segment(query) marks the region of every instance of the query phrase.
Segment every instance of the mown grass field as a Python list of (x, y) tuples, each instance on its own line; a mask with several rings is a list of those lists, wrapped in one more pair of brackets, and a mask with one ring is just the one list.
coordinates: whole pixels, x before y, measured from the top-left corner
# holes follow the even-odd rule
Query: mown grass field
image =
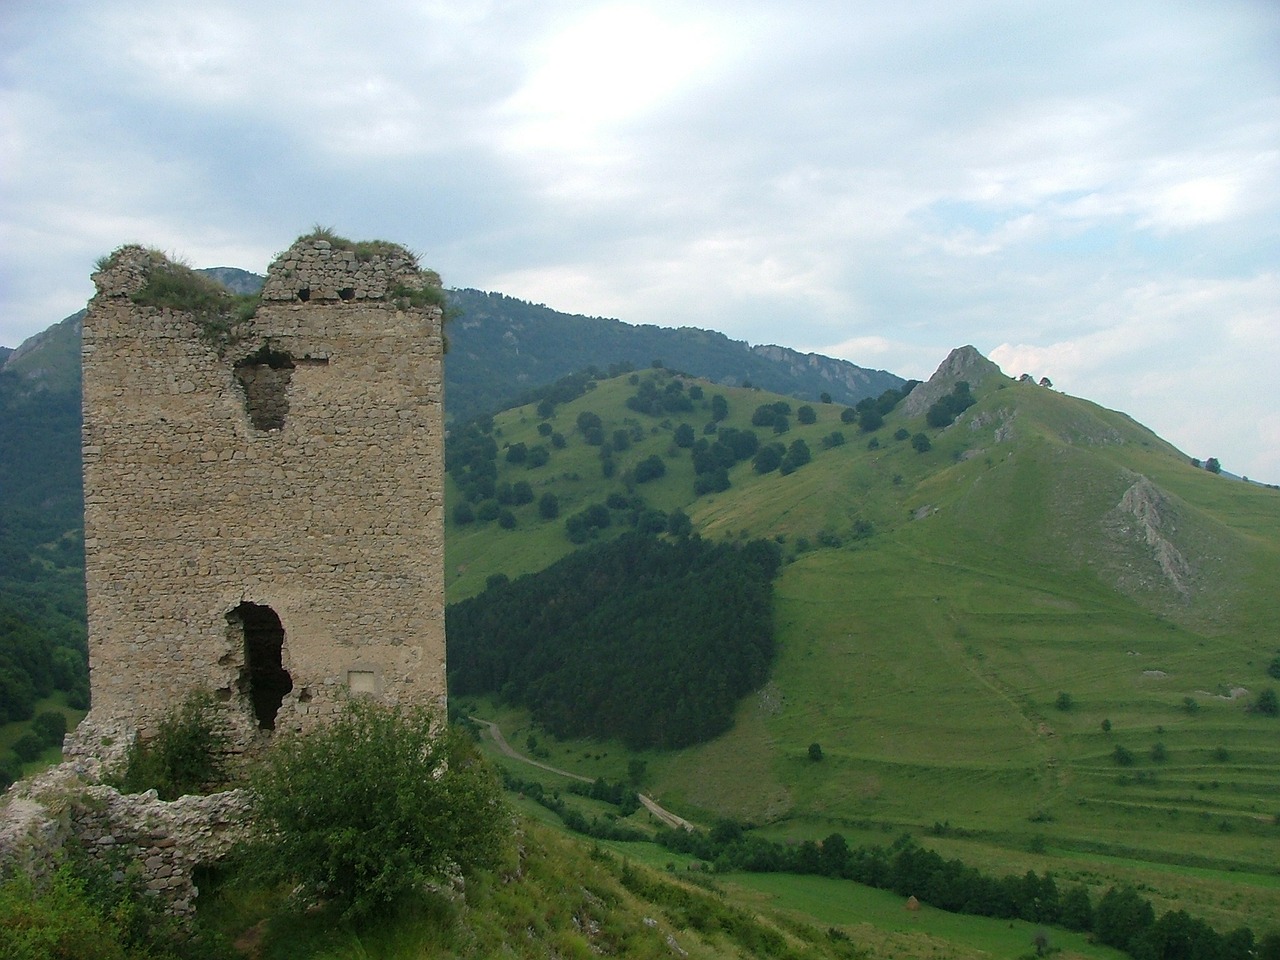
[[(1155, 902), (1180, 905), (1220, 926), (1280, 924), (1280, 720), (1246, 709), (1272, 681), (1265, 668), (1280, 651), (1280, 492), (1209, 475), (1125, 416), (1035, 386), (995, 380), (954, 426), (935, 431), (895, 410), (871, 438), (840, 419), (840, 408), (814, 403), (815, 424), (792, 423), (780, 442), (806, 439), (814, 460), (788, 476), (755, 474), (745, 462), (730, 469), (730, 490), (694, 498), (689, 454), (672, 444), (672, 430), (684, 420), (702, 431), (706, 401), (691, 415), (651, 418), (628, 411), (622, 401), (636, 389), (623, 376), (560, 408), (551, 422), (568, 443), (537, 471), (499, 463), (501, 480), (524, 479), (561, 497), (561, 517), (548, 523), (524, 506), (513, 531), (490, 524), (448, 529), (449, 599), (474, 595), (492, 572), (518, 576), (570, 551), (562, 519), (616, 490), (640, 494), (651, 507), (686, 510), (703, 537), (776, 539), (788, 558), (776, 592), (777, 658), (770, 683), (740, 704), (734, 729), (710, 744), (646, 756), (645, 790), (698, 823), (731, 815), (782, 837), (891, 836), (904, 830), (940, 847), (959, 844), (974, 863), (1069, 873), (1102, 890), (1113, 881), (1138, 883)], [(617, 744), (558, 743), (536, 731), (555, 764), (592, 776), (624, 777), (630, 755)], [(615, 478), (603, 480), (597, 451), (573, 433), (580, 410), (598, 412), (607, 427), (639, 428), (644, 438), (618, 454)], [(747, 429), (755, 406), (777, 399), (757, 391), (702, 385), (730, 402), (726, 425)], [(497, 443), (538, 443), (537, 416), (530, 406), (497, 417)], [(626, 468), (655, 452), (666, 459), (667, 475), (657, 482), (625, 487)], [(900, 427), (929, 435), (933, 448), (922, 454), (893, 434)], [(1121, 508), (1146, 477), (1154, 494), (1139, 511)], [(1182, 558), (1174, 580), (1158, 560), (1162, 548)], [(835, 429), (847, 442), (824, 450), (822, 440)], [(528, 722), (510, 711), (501, 720), (513, 730)], [(823, 760), (808, 759), (811, 743), (821, 744)]]

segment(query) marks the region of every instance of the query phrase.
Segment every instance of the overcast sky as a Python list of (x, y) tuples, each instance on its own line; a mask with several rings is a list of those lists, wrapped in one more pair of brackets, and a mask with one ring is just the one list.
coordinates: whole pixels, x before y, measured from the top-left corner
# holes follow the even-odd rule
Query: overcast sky
[(624, 2), (153, 0), (4, 0), (0, 5), (0, 179), (0, 344), (11, 346), (85, 305), (93, 259), (128, 241), (158, 246), (198, 266), (233, 265), (263, 273), (271, 257), (317, 223), (356, 239), (385, 238), (409, 245), (452, 286), (493, 290), (567, 311), (644, 323), (711, 328), (753, 343), (777, 343), (925, 379), (952, 347), (971, 342), (1013, 376), (1026, 372), (1139, 419), (1194, 457), (1218, 456), (1227, 470), (1280, 483), (1280, 4), (1273, 0), (917, 0)]

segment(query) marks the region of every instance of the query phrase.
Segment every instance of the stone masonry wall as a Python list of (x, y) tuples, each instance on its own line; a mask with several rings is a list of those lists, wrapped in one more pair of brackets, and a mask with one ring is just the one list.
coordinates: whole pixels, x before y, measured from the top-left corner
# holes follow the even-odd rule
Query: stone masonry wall
[(154, 791), (129, 795), (98, 782), (102, 769), (95, 760), (66, 762), (9, 788), (0, 817), (0, 877), (19, 872), (39, 882), (60, 862), (59, 854), (73, 843), (84, 861), (104, 868), (119, 881), (131, 876), (150, 894), (161, 898), (167, 911), (182, 917), (193, 914), (198, 891), (193, 881), (196, 866), (218, 863), (247, 835), (249, 803), (243, 791), (230, 791), (204, 796), (186, 796), (171, 802), (158, 800)]
[(85, 319), (83, 345), (85, 524), (92, 720), (100, 725), (125, 720), (145, 734), (193, 690), (209, 690), (225, 704), (239, 747), (249, 747), (275, 729), (302, 730), (337, 708), (350, 691), (441, 708), (444, 702), (442, 312), (414, 293), (440, 283), (406, 251), (386, 243), (362, 251), (338, 249), (324, 239), (302, 239), (273, 263), (255, 317), (233, 329), (230, 344), (209, 334), (208, 317), (136, 302), (154, 271), (173, 269), (162, 256), (138, 247), (120, 248), (94, 276), (98, 289)]

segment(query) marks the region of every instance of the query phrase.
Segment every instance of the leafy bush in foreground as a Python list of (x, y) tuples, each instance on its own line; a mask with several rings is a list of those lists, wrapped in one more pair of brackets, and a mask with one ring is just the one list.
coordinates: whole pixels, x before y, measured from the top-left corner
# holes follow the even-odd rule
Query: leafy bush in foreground
[(387, 912), (401, 900), (429, 883), (447, 881), (454, 872), (497, 865), (511, 826), (498, 783), (465, 734), (455, 729), (436, 730), (432, 715), (426, 710), (384, 706), (363, 699), (352, 701), (343, 715), (316, 731), (279, 742), (251, 781), (258, 835), (250, 854), (252, 869), (266, 880), (297, 883), (304, 898), (326, 900), (341, 912), (343, 920), (362, 921)]

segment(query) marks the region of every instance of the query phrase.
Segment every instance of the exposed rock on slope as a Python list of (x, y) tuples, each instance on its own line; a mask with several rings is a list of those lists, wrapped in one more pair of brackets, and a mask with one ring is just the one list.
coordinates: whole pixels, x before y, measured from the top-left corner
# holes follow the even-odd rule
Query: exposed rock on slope
[(883, 370), (867, 370), (848, 361), (828, 357), (813, 353), (804, 353), (788, 348), (771, 344), (753, 346), (750, 352), (784, 366), (797, 380), (815, 376), (828, 383), (842, 394), (846, 391), (853, 396), (873, 396), (887, 388), (886, 383), (897, 378)]
[[(1190, 593), (1193, 573), (1191, 566), (1170, 538), (1177, 532), (1176, 514), (1173, 504), (1165, 494), (1145, 476), (1140, 476), (1125, 492), (1120, 501), (1104, 518), (1104, 524), (1114, 540), (1131, 543), (1145, 543), (1150, 557), (1166, 584), (1185, 597)], [(1150, 587), (1150, 572), (1136, 566), (1122, 575), (1121, 580), (1137, 580), (1132, 586)]]

